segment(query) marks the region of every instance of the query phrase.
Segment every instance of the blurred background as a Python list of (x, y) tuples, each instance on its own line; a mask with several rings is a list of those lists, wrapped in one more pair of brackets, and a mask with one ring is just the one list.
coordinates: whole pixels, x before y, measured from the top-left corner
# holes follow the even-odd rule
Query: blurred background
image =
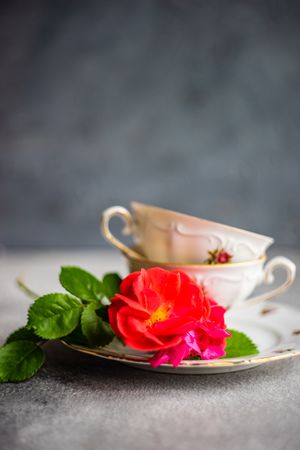
[(97, 228), (102, 209), (117, 204), (128, 206), (131, 200), (138, 200), (275, 236), (277, 243), (299, 247), (300, 240), (300, 1), (229, 0), (225, 2), (209, 0), (1, 0), (0, 11), (0, 241), (2, 248), (75, 247), (107, 246)]

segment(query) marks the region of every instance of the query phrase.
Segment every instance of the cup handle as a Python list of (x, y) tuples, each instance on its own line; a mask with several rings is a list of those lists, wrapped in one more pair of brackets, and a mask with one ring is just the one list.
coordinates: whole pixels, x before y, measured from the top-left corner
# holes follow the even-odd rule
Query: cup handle
[(133, 219), (130, 213), (126, 208), (119, 206), (110, 207), (103, 211), (100, 221), (100, 228), (103, 235), (110, 243), (122, 252), (131, 257), (136, 258), (142, 256), (124, 244), (117, 238), (112, 234), (109, 227), (109, 223), (112, 217), (116, 216), (121, 218), (125, 224), (125, 226), (122, 230), (123, 234), (131, 234), (133, 225)]
[(243, 304), (245, 306), (256, 304), (269, 300), (281, 294), (289, 288), (293, 283), (295, 279), (296, 271), (296, 265), (289, 259), (285, 257), (280, 256), (272, 259), (266, 264), (263, 270), (262, 279), (263, 284), (272, 284), (275, 278), (273, 273), (275, 269), (280, 268), (285, 269), (286, 273), (286, 278), (284, 282), (278, 287), (272, 290), (265, 293), (246, 300)]

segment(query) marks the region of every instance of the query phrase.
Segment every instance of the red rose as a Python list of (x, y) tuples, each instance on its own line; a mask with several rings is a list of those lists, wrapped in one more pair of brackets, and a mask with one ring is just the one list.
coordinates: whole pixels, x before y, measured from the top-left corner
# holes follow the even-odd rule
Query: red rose
[(225, 251), (221, 250), (218, 254), (217, 252), (216, 263), (222, 264), (227, 263), (231, 260), (232, 256), (232, 255)]
[(233, 256), (233, 255), (228, 252), (222, 248), (220, 249), (216, 249), (208, 252), (209, 256), (209, 257), (206, 261), (206, 263), (211, 264), (224, 264), (230, 262)]
[(211, 308), (211, 302), (204, 294), (203, 290), (186, 274), (176, 271), (172, 272), (159, 268), (153, 268), (132, 273), (123, 280), (120, 286), (120, 293), (115, 295), (108, 310), (110, 324), (116, 335), (120, 337), (127, 346), (142, 351), (156, 351), (174, 347), (182, 342), (183, 336), (209, 319)]
[(159, 351), (155, 353), (149, 362), (153, 367), (157, 367), (162, 364), (167, 363), (171, 363), (174, 367), (178, 367), (182, 360), (191, 357), (200, 356), (201, 359), (205, 360), (218, 358), (225, 355), (226, 339), (231, 335), (226, 330), (224, 319), (225, 308), (219, 305), (212, 299), (208, 299), (211, 306), (209, 316), (206, 321), (195, 323), (193, 328), (183, 336), (181, 342), (176, 346)]

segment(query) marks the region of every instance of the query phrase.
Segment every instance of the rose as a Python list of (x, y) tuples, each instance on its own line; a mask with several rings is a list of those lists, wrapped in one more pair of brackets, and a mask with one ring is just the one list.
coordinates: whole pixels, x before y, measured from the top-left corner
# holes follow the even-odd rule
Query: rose
[(110, 324), (115, 334), (121, 338), (126, 345), (135, 349), (145, 351), (156, 351), (170, 348), (182, 343), (184, 336), (199, 325), (207, 322), (211, 313), (211, 302), (205, 295), (203, 289), (196, 284), (191, 278), (184, 273), (177, 271), (169, 271), (159, 268), (153, 268), (130, 274), (123, 280), (120, 286), (120, 293), (115, 295), (108, 310)]
[(202, 287), (197, 285), (190, 277), (179, 271), (169, 271), (159, 268), (153, 268), (148, 270), (143, 269), (139, 272), (135, 272), (127, 276), (120, 285), (120, 292), (115, 295), (108, 310), (110, 324), (115, 334), (121, 338), (126, 345), (135, 349), (145, 351), (156, 351), (155, 355), (149, 361), (152, 366), (156, 367), (162, 363), (171, 362), (176, 368), (186, 357), (198, 355), (203, 359), (210, 359), (219, 357), (225, 354), (226, 337), (230, 336), (226, 329), (224, 318), (225, 309), (207, 296)]
[(222, 264), (230, 262), (232, 255), (227, 252), (223, 250), (220, 250), (218, 254), (217, 252), (216, 261), (217, 263)]
[(211, 305), (209, 318), (206, 321), (197, 323), (194, 329), (185, 334), (181, 342), (177, 345), (171, 348), (159, 351), (151, 358), (150, 363), (153, 367), (157, 367), (161, 364), (166, 363), (170, 363), (176, 368), (182, 360), (192, 356), (198, 356), (202, 359), (207, 360), (221, 357), (225, 355), (226, 339), (231, 334), (226, 331), (226, 326), (224, 320), (224, 315), (225, 309), (210, 298), (209, 301)]
[(209, 256), (209, 257), (206, 261), (206, 263), (211, 264), (222, 264), (229, 263), (231, 260), (233, 256), (233, 255), (228, 252), (222, 248), (223, 249), (219, 249), (213, 250), (208, 252)]

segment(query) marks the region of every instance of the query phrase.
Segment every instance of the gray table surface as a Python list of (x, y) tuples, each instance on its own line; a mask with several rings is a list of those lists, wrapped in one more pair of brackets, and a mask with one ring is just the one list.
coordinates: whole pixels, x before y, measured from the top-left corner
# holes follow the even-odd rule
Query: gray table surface
[[(22, 449), (26, 450), (93, 449), (208, 449), (299, 449), (300, 431), (300, 359), (292, 359), (261, 366), (247, 371), (227, 374), (189, 376), (152, 373), (130, 368), (120, 364), (83, 355), (68, 349), (58, 343), (53, 343), (47, 347), (48, 360), (45, 366), (35, 378), (20, 384), (0, 384), (0, 450)], [(15, 287), (14, 278), (21, 273), (35, 290), (41, 293), (59, 290), (57, 276), (60, 265), (75, 264), (100, 274), (106, 271), (117, 270), (124, 274), (126, 270), (123, 262), (116, 254), (100, 251), (2, 252), (0, 256), (0, 345), (11, 330), (24, 323), (29, 300)], [(298, 279), (286, 295), (279, 300), (300, 306), (298, 295), (300, 283)], [(300, 263), (300, 252), (275, 248), (274, 252), (291, 257), (296, 263)]]

